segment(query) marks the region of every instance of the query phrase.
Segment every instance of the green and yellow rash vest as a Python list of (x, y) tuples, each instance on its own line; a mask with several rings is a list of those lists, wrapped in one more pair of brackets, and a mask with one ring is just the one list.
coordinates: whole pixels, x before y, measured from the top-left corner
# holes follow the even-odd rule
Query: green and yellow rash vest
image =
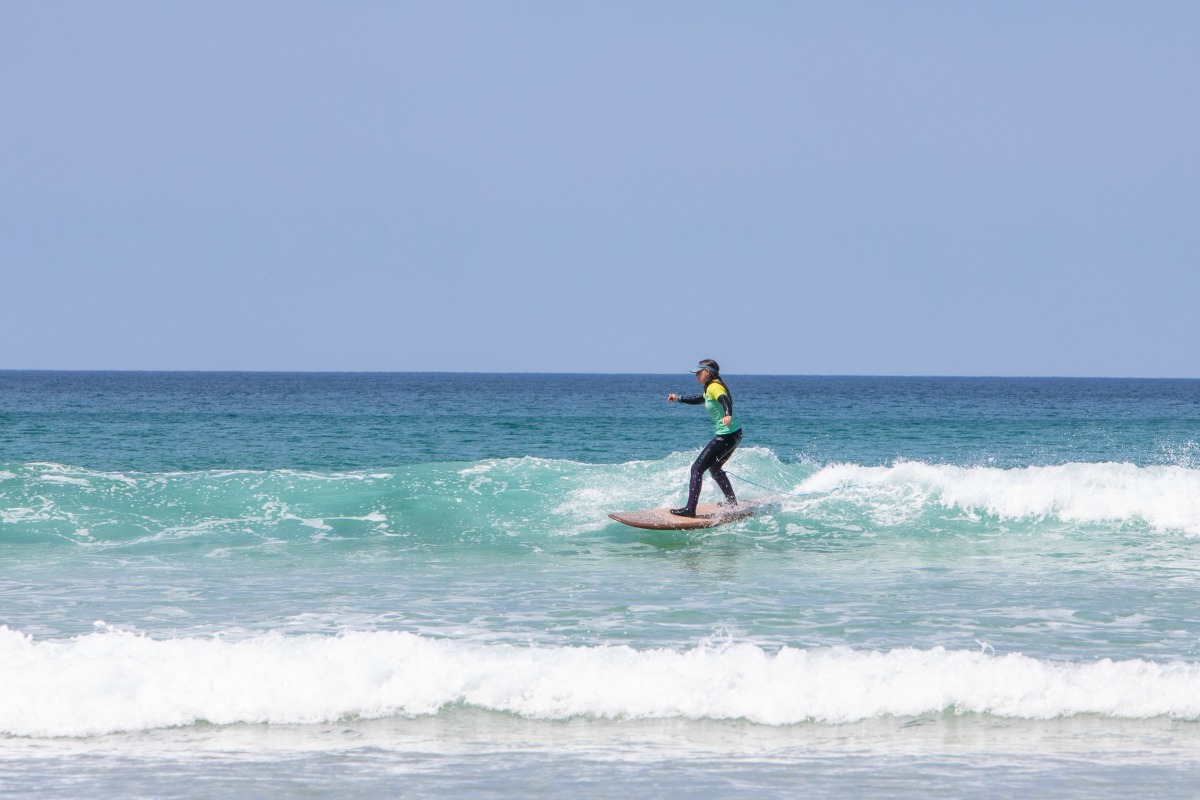
[[(740, 421), (734, 413), (732, 397), (721, 381), (713, 380), (707, 383), (702, 395), (679, 397), (679, 402), (689, 404), (704, 404), (713, 422), (715, 434), (719, 436), (733, 433), (739, 430), (742, 426)], [(727, 415), (733, 418), (727, 427), (721, 420)]]

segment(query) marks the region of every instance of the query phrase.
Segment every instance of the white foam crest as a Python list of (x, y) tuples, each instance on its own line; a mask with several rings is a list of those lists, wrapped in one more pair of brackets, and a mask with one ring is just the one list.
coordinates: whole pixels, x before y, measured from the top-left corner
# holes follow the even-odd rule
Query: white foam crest
[(890, 716), (911, 716), (950, 711), (1033, 719), (1093, 714), (1122, 718), (1200, 718), (1200, 665), (1136, 660), (1072, 664), (970, 651), (900, 649), (887, 652), (784, 648), (773, 654), (751, 644), (702, 645), (690, 650), (638, 650), (628, 647), (525, 647), (435, 639), (402, 632), (347, 633), (337, 636), (271, 634), (236, 641), (208, 638), (157, 640), (109, 629), (68, 640), (35, 641), (30, 637), (0, 626), (0, 733), (37, 737), (98, 735), (112, 732), (209, 723), (321, 723), (352, 716), (366, 718), (434, 714), (451, 705), (465, 705), (537, 719), (558, 720), (575, 717), (741, 719), (763, 724), (838, 723)]
[[(61, 509), (51, 500), (42, 496), (38, 496), (32, 499), (40, 502), (37, 506), (12, 506), (5, 508), (0, 508), (0, 525), (14, 524), (19, 525), (27, 525), (32, 523), (53, 522), (64, 522), (75, 527), (77, 535), (86, 537), (90, 535), (89, 530), (84, 526), (80, 524), (76, 515), (68, 511)], [(55, 531), (54, 536), (63, 536), (62, 532)]]
[(332, 471), (326, 472), (287, 468), (270, 470), (256, 469), (222, 469), (152, 472), (133, 471), (127, 472), (96, 470), (89, 468), (51, 462), (30, 462), (22, 466), (21, 474), (6, 471), (0, 472), (0, 480), (26, 476), (37, 482), (88, 485), (90, 481), (121, 483), (137, 488), (146, 482), (161, 484), (171, 480), (222, 481), (228, 479), (249, 479), (257, 481), (279, 478), (328, 483), (344, 482), (368, 482), (393, 479), (397, 476), (392, 471), (366, 470)]
[(87, 468), (48, 462), (33, 462), (24, 466), (31, 472), (35, 481), (46, 483), (55, 483), (90, 487), (93, 479), (103, 481), (121, 483), (137, 487), (137, 480), (121, 472), (91, 470)]
[(63, 475), (48, 474), (40, 476), (37, 480), (44, 483), (52, 483), (66, 485), (72, 485), (90, 487), (91, 485), (90, 481), (84, 478), (79, 478)]
[(1200, 535), (1200, 470), (1174, 465), (1142, 466), (1126, 463), (1074, 463), (1006, 469), (929, 464), (921, 462), (901, 462), (881, 468), (842, 463), (825, 467), (796, 487), (801, 492), (831, 492), (844, 489), (831, 497), (868, 497), (878, 524), (894, 524), (909, 518), (931, 504), (1006, 519), (1055, 519), (1080, 523), (1142, 522), (1158, 530)]

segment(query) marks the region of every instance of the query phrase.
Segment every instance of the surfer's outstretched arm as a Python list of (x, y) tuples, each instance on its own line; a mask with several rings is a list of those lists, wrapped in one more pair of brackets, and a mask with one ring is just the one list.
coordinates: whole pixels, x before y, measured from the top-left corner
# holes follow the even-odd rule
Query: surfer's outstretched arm
[(668, 395), (668, 402), (679, 402), (685, 404), (698, 405), (704, 402), (704, 395), (684, 396), (672, 393), (673, 394)]

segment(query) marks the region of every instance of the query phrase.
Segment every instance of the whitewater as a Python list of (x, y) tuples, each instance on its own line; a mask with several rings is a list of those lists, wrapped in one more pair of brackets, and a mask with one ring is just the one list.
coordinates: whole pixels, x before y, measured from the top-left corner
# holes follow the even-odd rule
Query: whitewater
[[(922, 796), (947, 781), (981, 795), (1063, 796), (1085, 788), (1186, 797), (1200, 773), (1200, 382), (730, 376), (748, 434), (728, 467), (740, 496), (766, 502), (758, 516), (696, 533), (636, 531), (607, 519), (610, 510), (678, 504), (692, 458), (707, 438), (707, 418), (663, 401), (690, 376), (0, 373), (0, 791), (70, 796), (237, 794), (252, 774), (266, 793), (456, 795), (466, 790), (505, 796), (539, 785), (552, 793), (786, 794), (795, 791)], [(103, 779), (80, 787), (71, 764), (81, 764)], [(619, 425), (611, 417), (613, 396), (626, 407)]]
[(1200, 719), (1200, 666), (1176, 662), (1158, 664), (1140, 660), (1061, 664), (1021, 656), (911, 649), (864, 653), (845, 648), (799, 649), (785, 647), (772, 654), (750, 644), (707, 645), (688, 650), (636, 650), (628, 646), (533, 648), (436, 640), (400, 632), (347, 633), (333, 637), (264, 635), (236, 642), (192, 638), (159, 640), (118, 632), (95, 633), (63, 642), (41, 642), (0, 627), (0, 676), (7, 690), (0, 706), (0, 731), (21, 736), (83, 736), (203, 723), (326, 723), (348, 718), (432, 715), (457, 705), (551, 721), (582, 717), (622, 719), (669, 718), (742, 720), (769, 725), (854, 722), (874, 717), (977, 713), (1041, 720), (1084, 713), (1136, 719), (1163, 716), (1191, 720)]

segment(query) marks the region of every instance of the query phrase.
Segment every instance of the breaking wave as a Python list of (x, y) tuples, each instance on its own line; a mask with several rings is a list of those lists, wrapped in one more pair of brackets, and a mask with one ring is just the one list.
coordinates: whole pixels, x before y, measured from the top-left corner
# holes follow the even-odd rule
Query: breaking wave
[(1010, 654), (907, 648), (881, 652), (834, 648), (765, 650), (752, 644), (709, 640), (687, 650), (635, 649), (627, 646), (541, 647), (471, 643), (398, 632), (352, 632), (335, 636), (267, 634), (231, 642), (218, 637), (159, 639), (104, 629), (68, 640), (40, 640), (0, 626), (0, 733), (31, 737), (75, 737), (203, 723), (321, 723), (340, 719), (432, 715), (458, 705), (545, 721), (584, 717), (614, 719), (678, 718), (746, 721), (776, 726), (948, 713), (1035, 719), (1089, 715), (1119, 718), (1200, 718), (1200, 664), (1133, 660), (1066, 663)]

